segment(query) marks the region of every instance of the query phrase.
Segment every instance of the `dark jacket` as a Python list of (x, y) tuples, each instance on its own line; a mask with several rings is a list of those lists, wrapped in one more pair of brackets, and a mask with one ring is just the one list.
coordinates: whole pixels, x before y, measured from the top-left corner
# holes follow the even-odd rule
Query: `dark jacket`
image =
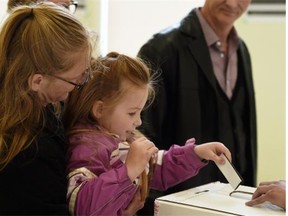
[[(238, 73), (239, 85), (242, 89), (245, 105), (241, 108), (243, 113), (239, 114), (240, 117), (243, 114), (242, 130), (245, 130), (246, 143), (238, 143), (244, 150), (239, 153), (232, 144), (230, 145), (227, 136), (235, 137), (234, 131), (238, 130), (238, 125), (232, 122), (233, 127), (227, 131), (222, 126), (223, 122), (229, 119), (231, 115), (224, 112), (224, 103), (226, 108), (233, 107), (233, 97), (231, 102), (222, 91), (215, 77), (209, 52), (195, 9), (189, 15), (182, 20), (180, 24), (167, 29), (153, 36), (140, 50), (138, 55), (146, 61), (158, 75), (158, 86), (156, 89), (156, 99), (150, 108), (143, 113), (143, 122), (142, 131), (161, 149), (166, 149), (174, 143), (183, 143), (193, 136), (198, 144), (206, 142), (217, 141), (223, 142), (231, 151), (233, 159), (237, 159), (239, 163), (246, 163), (247, 170), (240, 173), (244, 179), (243, 183), (246, 185), (255, 186), (256, 178), (256, 164), (257, 160), (256, 135), (256, 122), (255, 101), (250, 56), (245, 43), (241, 40), (237, 51), (238, 59)], [(210, 165), (206, 167), (195, 177), (182, 184), (166, 192), (168, 193), (177, 191), (219, 180), (225, 182), (225, 180), (214, 163), (210, 162)]]
[(66, 141), (64, 135), (64, 131), (61, 123), (53, 114), (49, 107), (47, 110), (47, 124), (38, 141), (17, 155), (0, 173), (0, 215), (69, 215), (68, 208), (66, 201), (67, 183), (65, 169)]

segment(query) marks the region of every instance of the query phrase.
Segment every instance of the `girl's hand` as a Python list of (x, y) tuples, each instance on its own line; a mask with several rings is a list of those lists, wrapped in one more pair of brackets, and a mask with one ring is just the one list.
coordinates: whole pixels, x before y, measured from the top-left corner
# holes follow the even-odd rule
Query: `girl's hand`
[(149, 140), (145, 137), (140, 137), (131, 143), (130, 146), (126, 160), (126, 164), (129, 178), (133, 181), (141, 174), (149, 162), (149, 161), (152, 156), (153, 155), (158, 152), (158, 148), (154, 145), (154, 143)]
[(200, 145), (196, 145), (194, 149), (194, 150), (196, 154), (200, 159), (211, 160), (219, 164), (223, 164), (225, 163), (224, 159), (219, 156), (222, 154), (222, 153), (226, 155), (226, 156), (230, 162), (232, 161), (231, 156), (231, 154), (228, 148), (223, 144), (219, 142), (211, 142), (209, 143), (205, 143)]

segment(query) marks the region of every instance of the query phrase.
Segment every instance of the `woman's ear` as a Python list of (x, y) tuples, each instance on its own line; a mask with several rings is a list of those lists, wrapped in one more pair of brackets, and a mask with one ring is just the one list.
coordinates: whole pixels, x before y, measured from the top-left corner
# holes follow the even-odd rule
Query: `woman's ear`
[(93, 113), (96, 118), (99, 119), (102, 117), (103, 113), (104, 102), (100, 100), (98, 101), (96, 101), (93, 105)]
[(30, 76), (28, 80), (29, 83), (28, 83), (31, 89), (36, 92), (40, 89), (40, 86), (43, 80), (43, 75), (41, 74), (34, 74)]

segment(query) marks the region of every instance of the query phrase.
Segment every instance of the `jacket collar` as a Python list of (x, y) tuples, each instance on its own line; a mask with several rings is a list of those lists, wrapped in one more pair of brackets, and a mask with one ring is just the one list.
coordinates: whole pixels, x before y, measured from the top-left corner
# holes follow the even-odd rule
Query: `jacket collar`
[(196, 59), (196, 60), (205, 76), (206, 76), (211, 86), (216, 89), (216, 81), (213, 69), (212, 61), (211, 60), (210, 55), (202, 29), (198, 18), (196, 12), (196, 10), (200, 10), (198, 8), (194, 8), (181, 22), (180, 25), (180, 29), (181, 33), (187, 36), (188, 44), (191, 53), (194, 59)]

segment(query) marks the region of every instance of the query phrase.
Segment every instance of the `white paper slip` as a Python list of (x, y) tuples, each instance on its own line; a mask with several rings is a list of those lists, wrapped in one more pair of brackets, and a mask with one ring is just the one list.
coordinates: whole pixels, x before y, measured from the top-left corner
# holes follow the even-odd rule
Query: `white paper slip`
[(225, 164), (216, 164), (229, 183), (233, 189), (234, 190), (236, 190), (238, 186), (239, 186), (242, 181), (242, 179), (241, 177), (235, 169), (231, 163), (224, 154), (221, 154), (220, 157), (221, 157), (225, 160)]

